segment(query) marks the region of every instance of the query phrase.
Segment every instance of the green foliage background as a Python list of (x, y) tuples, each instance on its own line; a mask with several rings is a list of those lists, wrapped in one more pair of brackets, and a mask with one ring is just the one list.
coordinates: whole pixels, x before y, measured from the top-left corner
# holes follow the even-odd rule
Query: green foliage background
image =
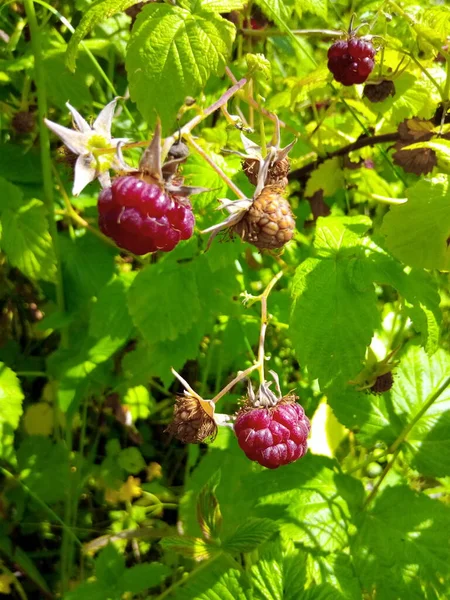
[[(4, 2), (0, 10), (0, 592), (14, 598), (236, 600), (369, 600), (440, 599), (449, 598), (450, 368), (448, 271), (450, 263), (450, 154), (446, 114), (450, 104), (449, 6), (430, 0), (381, 1), (311, 0), (180, 0), (175, 3), (109, 0), (57, 2)], [(213, 103), (233, 84), (225, 70), (249, 83), (228, 102), (228, 110), (256, 142), (274, 131), (267, 110), (282, 121), (282, 145), (295, 138), (288, 191), (298, 232), (281, 255), (262, 254), (239, 240), (214, 243), (208, 251), (201, 230), (218, 222), (217, 198), (236, 198), (209, 163), (193, 151), (182, 171), (187, 183), (212, 190), (193, 197), (197, 233), (170, 253), (137, 258), (117, 249), (97, 230), (97, 182), (72, 198), (72, 174), (41, 120), (44, 116), (70, 127), (67, 100), (90, 121), (116, 94), (126, 97), (113, 120), (113, 136), (148, 141), (158, 114), (166, 136)], [(310, 452), (302, 460), (271, 472), (247, 460), (230, 429), (222, 428), (213, 444), (184, 446), (165, 433), (180, 386), (170, 370), (175, 368), (203, 398), (210, 398), (256, 359), (260, 322), (259, 305), (244, 306), (240, 294), (259, 295), (280, 269), (285, 273), (269, 299), (270, 320), (266, 344), (267, 364), (279, 374), (283, 391), (295, 390), (313, 425)], [(326, 67), (326, 52), (337, 30), (346, 30), (354, 12), (379, 49), (371, 82), (392, 79), (397, 93), (376, 105), (363, 96), (363, 86), (345, 88), (334, 82)], [(239, 158), (222, 149), (242, 150), (239, 131), (218, 112), (204, 120), (193, 132), (205, 153), (250, 197), (254, 191), (242, 172)], [(432, 168), (419, 175), (393, 156), (404, 126), (410, 129), (412, 151), (433, 156)], [(380, 363), (394, 351), (394, 386), (383, 394), (370, 393)], [(232, 415), (245, 391), (241, 383), (220, 401), (219, 411)], [(136, 165), (140, 152), (132, 151), (126, 157)]]

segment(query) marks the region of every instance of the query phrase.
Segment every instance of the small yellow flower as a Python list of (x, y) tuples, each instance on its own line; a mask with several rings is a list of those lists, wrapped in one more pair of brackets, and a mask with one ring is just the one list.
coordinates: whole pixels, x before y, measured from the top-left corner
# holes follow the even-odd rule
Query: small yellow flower
[(108, 503), (115, 504), (122, 502), (130, 502), (134, 498), (140, 497), (142, 494), (142, 490), (140, 486), (141, 482), (139, 478), (134, 478), (133, 476), (129, 476), (127, 481), (122, 484), (120, 488), (116, 490), (109, 488), (105, 489), (105, 499)]
[(12, 593), (11, 586), (12, 585), (14, 581), (14, 577), (11, 575), (6, 574), (2, 574), (1, 576), (0, 574), (0, 594), (9, 595)]

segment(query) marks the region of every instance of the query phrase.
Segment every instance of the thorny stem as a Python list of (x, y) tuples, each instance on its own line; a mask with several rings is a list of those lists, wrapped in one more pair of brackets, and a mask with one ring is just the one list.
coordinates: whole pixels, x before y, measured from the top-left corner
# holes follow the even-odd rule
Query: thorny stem
[[(281, 31), (278, 29), (266, 29), (256, 30), (244, 28), (238, 32), (248, 37), (276, 37), (289, 35), (288, 31)], [(301, 29), (299, 30), (291, 30), (291, 33), (295, 35), (321, 35), (325, 36), (338, 37), (342, 36), (343, 32), (338, 30), (316, 29)]]
[(245, 195), (232, 181), (224, 172), (208, 155), (194, 140), (192, 134), (186, 134), (185, 138), (191, 147), (216, 171), (219, 176), (235, 194), (239, 198), (245, 199), (247, 197)]
[(401, 446), (411, 431), (417, 423), (450, 384), (450, 377), (447, 377), (438, 389), (430, 396), (407, 426), (403, 430), (389, 449), (389, 453), (393, 455), (392, 459), (386, 466), (379, 479), (363, 505), (363, 509), (366, 509), (377, 494), (383, 481), (393, 466), (401, 450)]

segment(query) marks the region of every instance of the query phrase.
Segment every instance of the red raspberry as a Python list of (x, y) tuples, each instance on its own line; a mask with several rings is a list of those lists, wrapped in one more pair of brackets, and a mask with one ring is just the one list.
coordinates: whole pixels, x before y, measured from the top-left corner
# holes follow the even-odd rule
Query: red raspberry
[(301, 406), (295, 402), (289, 401), (280, 403), (270, 408), (255, 408), (251, 409), (245, 408), (238, 414), (234, 425), (234, 429), (237, 436), (239, 445), (249, 459), (255, 461), (268, 468), (274, 469), (278, 467), (295, 461), (304, 456), (307, 450), (307, 439), (310, 429), (310, 423)]
[(335, 80), (341, 83), (345, 86), (350, 86), (354, 84), (360, 84), (366, 81), (373, 69), (374, 65), (375, 50), (370, 42), (353, 36), (348, 39), (335, 42), (328, 50), (328, 68), (332, 73)]
[(102, 190), (98, 198), (99, 226), (103, 233), (114, 240), (118, 246), (136, 254), (140, 255), (159, 250), (167, 252), (171, 250), (182, 240), (189, 239), (193, 234), (195, 219), (189, 202), (182, 203), (161, 190), (156, 184), (151, 184), (130, 175), (116, 178), (111, 187)]

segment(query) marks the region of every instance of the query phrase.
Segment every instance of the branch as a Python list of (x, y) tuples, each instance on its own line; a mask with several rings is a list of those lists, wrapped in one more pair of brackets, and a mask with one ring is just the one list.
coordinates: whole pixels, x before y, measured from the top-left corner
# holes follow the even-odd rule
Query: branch
[(400, 137), (398, 132), (369, 137), (365, 135), (354, 142), (335, 151), (329, 153), (322, 157), (318, 157), (315, 161), (291, 172), (288, 176), (290, 180), (301, 180), (307, 176), (321, 164), (325, 161), (332, 158), (346, 155), (353, 151), (369, 146), (373, 146), (379, 144), (398, 141)]

